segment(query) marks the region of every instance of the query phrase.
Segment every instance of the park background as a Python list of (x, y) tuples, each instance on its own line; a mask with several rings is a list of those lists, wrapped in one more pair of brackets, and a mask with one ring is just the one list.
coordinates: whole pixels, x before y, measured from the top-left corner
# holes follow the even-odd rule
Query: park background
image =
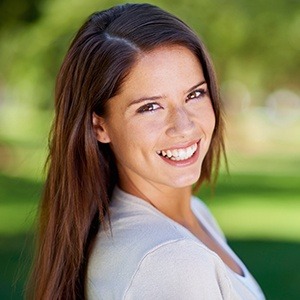
[[(216, 67), (226, 111), (227, 129), (226, 138), (230, 175), (222, 168), (214, 194), (204, 186), (199, 193), (212, 210), (225, 232), (232, 247), (244, 261), (263, 289), (268, 299), (300, 299), (300, 79), (300, 0), (160, 0), (148, 2), (159, 6), (179, 16), (198, 32), (209, 50)], [(31, 258), (35, 215), (44, 177), (43, 166), (47, 151), (47, 137), (53, 115), (53, 93), (55, 76), (72, 37), (88, 15), (97, 10), (104, 9), (123, 1), (88, 0), (1, 0), (0, 5), (0, 299), (22, 299), (23, 289)]]

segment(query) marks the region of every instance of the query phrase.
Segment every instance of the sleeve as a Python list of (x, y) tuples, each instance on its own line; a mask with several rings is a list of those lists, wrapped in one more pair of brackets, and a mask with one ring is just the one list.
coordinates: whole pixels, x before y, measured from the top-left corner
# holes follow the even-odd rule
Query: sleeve
[(220, 262), (220, 259), (212, 252), (194, 241), (186, 240), (179, 240), (162, 245), (153, 250), (145, 256), (139, 265), (127, 289), (124, 299), (144, 299), (142, 300), (162, 299), (166, 300), (171, 299), (179, 299), (195, 300), (208, 299), (212, 300), (231, 299), (231, 284), (226, 275), (226, 271)]

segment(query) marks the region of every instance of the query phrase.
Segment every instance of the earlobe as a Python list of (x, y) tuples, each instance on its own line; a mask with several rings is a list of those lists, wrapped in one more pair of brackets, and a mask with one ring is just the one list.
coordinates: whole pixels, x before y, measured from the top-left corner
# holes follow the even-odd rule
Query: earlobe
[(110, 141), (110, 139), (108, 133), (106, 129), (104, 118), (99, 116), (95, 113), (94, 112), (92, 116), (93, 128), (94, 132), (97, 140), (102, 143), (109, 143)]

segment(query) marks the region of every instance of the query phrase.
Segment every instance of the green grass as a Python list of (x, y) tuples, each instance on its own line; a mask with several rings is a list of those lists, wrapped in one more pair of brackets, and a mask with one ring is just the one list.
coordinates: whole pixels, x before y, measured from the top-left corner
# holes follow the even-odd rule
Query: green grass
[[(229, 243), (246, 264), (262, 287), (268, 299), (300, 299), (300, 293), (300, 255), (300, 175), (298, 169), (300, 160), (294, 157), (275, 160), (269, 157), (263, 158), (250, 158), (242, 164), (233, 165), (231, 175), (226, 175), (222, 172), (213, 198), (208, 188), (202, 188), (199, 193), (200, 197), (206, 201), (229, 239)], [(32, 254), (32, 225), (36, 211), (37, 203), (41, 190), (41, 183), (35, 180), (12, 176), (5, 174), (0, 174), (0, 262), (1, 266), (0, 279), (0, 299), (22, 299), (22, 293)]]
[(32, 243), (32, 235), (28, 233), (27, 234), (9, 235), (0, 235), (0, 263), (1, 267), (0, 276), (0, 299), (7, 300), (9, 299), (14, 300), (23, 299), (24, 289), (25, 284), (32, 257), (33, 250)]
[(274, 173), (276, 174), (248, 174), (236, 172), (229, 176), (224, 174), (221, 176), (213, 198), (212, 198), (208, 189), (200, 190), (199, 194), (201, 198), (205, 199), (227, 235), (233, 238), (254, 238), (258, 238), (270, 240), (283, 240), (300, 242), (300, 224), (299, 220), (300, 212), (300, 174), (288, 175)]
[(300, 250), (300, 243), (292, 242), (273, 241), (257, 240), (253, 239), (247, 240), (240, 240), (232, 239), (228, 242), (234, 250), (244, 262), (263, 290), (265, 295), (268, 300), (295, 300), (300, 298), (300, 289), (299, 285), (300, 279), (300, 260), (299, 256)]
[(0, 263), (0, 299), (23, 299), (23, 291), (32, 256), (33, 250), (32, 246), (33, 242), (32, 233), (33, 221), (35, 217), (37, 204), (41, 189), (41, 184), (28, 179), (11, 177), (0, 173)]
[(33, 221), (36, 215), (36, 211), (38, 199), (40, 197), (41, 187), (41, 183), (32, 181), (28, 179), (11, 177), (7, 175), (0, 174), (0, 236), (9, 236), (23, 234), (29, 231), (32, 227)]

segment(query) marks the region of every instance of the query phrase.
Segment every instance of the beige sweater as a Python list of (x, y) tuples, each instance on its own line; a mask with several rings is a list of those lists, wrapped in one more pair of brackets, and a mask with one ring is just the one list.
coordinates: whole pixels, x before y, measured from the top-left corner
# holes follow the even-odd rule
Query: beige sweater
[(113, 299), (140, 299), (144, 300), (163, 299), (190, 300), (203, 299), (207, 300), (222, 299), (232, 300), (237, 299), (249, 300), (256, 299), (265, 299), (261, 290), (249, 272), (244, 265), (228, 246), (223, 234), (212, 216), (203, 202), (196, 197), (192, 197), (191, 204), (196, 216), (210, 233), (232, 257), (240, 266), (245, 276), (238, 275), (225, 265), (218, 255), (209, 249), (198, 239), (186, 229), (161, 213), (145, 201), (115, 188), (111, 205), (111, 220), (112, 232), (101, 229), (96, 238), (95, 244), (89, 260), (86, 287), (87, 299), (102, 299), (106, 300)]

